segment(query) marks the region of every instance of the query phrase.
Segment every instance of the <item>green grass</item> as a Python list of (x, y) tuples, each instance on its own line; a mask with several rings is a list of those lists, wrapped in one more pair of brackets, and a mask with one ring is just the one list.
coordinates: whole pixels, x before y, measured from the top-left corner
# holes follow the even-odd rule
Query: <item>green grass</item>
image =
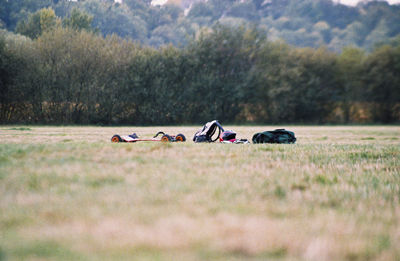
[(26, 127), (12, 127), (14, 128), (5, 129), (8, 130), (13, 130), (26, 131), (30, 131), (33, 129)]
[[(298, 141), (295, 145), (257, 145), (195, 144), (190, 140), (197, 128), (190, 127), (30, 127), (23, 132), (13, 126), (4, 126), (0, 133), (0, 260), (400, 260), (400, 147), (398, 143), (400, 128), (395, 126), (321, 127), (290, 127), (296, 134)], [(135, 132), (144, 137), (150, 137), (160, 130), (171, 134), (184, 133), (189, 141), (185, 143), (156, 143), (114, 144), (109, 141), (113, 134), (128, 134)], [(276, 126), (225, 126), (238, 132), (238, 138), (250, 138), (256, 132), (272, 129)]]

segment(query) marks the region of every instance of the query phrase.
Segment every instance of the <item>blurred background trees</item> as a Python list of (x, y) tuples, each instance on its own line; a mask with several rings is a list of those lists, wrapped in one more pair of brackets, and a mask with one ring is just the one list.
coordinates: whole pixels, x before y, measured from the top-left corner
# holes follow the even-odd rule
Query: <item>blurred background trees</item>
[[(390, 5), (383, 1), (364, 1), (353, 7), (336, 3), (331, 0), (269, 0), (265, 1), (255, 0), (169, 0), (163, 5), (153, 5), (151, 0), (79, 0), (75, 1), (65, 0), (0, 0), (0, 26), (9, 31), (17, 31), (22, 34), (24, 26), (32, 26), (39, 23), (37, 11), (44, 8), (52, 8), (56, 16), (63, 20), (69, 19), (66, 23), (72, 19), (86, 19), (85, 14), (89, 18), (91, 26), (98, 29), (104, 36), (114, 33), (122, 37), (157, 47), (171, 43), (177, 46), (189, 44), (188, 38), (192, 37), (203, 27), (212, 28), (219, 23), (236, 21), (263, 29), (271, 40), (281, 39), (292, 45), (300, 47), (318, 47), (324, 44), (331, 51), (340, 52), (345, 46), (350, 45), (372, 51), (377, 43), (392, 41), (400, 32), (400, 5)], [(26, 30), (40, 29), (37, 25), (30, 29)], [(30, 33), (36, 35), (40, 31)]]
[(120, 3), (108, 0), (65, 1), (0, 0), (0, 17), (1, 21), (0, 42), (0, 123), (103, 124), (173, 124), (202, 123), (211, 119), (235, 123), (398, 123), (400, 119), (400, 66), (399, 7), (380, 2), (371, 2), (352, 7), (335, 4), (328, 0), (240, 1), (231, 0), (213, 1), (172, 1), (162, 6), (153, 6), (149, 0), (127, 0)]

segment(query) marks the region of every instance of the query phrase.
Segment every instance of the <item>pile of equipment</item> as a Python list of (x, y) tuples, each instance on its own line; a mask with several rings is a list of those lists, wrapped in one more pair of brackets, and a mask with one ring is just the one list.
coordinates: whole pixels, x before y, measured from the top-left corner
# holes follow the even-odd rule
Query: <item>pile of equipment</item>
[[(233, 131), (229, 130), (225, 130), (217, 120), (213, 120), (215, 121), (208, 122), (198, 131), (194, 134), (193, 140), (195, 143), (206, 142), (216, 142), (217, 140), (222, 143), (246, 144), (251, 143), (246, 139), (236, 139), (236, 133)], [(215, 134), (218, 129), (218, 133), (216, 136)]]
[[(194, 134), (193, 141), (196, 143), (207, 143), (216, 142), (232, 144), (250, 144), (249, 140), (245, 139), (236, 139), (236, 132), (229, 130), (225, 130), (217, 120), (212, 121), (207, 123)], [(276, 130), (260, 132), (253, 135), (252, 140), (253, 144), (268, 143), (294, 144), (296, 141), (295, 133), (284, 129), (274, 129)], [(126, 142), (149, 141), (174, 142), (185, 142), (186, 138), (183, 134), (171, 135), (166, 134), (163, 132), (158, 132), (152, 139), (141, 139), (134, 133), (131, 135), (126, 136), (114, 135), (111, 139), (112, 142)], [(161, 134), (161, 138), (156, 138)]]

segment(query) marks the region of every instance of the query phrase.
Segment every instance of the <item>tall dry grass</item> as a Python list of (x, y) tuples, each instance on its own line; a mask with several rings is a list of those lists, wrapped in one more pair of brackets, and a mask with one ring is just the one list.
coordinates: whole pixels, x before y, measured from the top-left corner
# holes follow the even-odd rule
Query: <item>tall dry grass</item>
[[(1, 126), (0, 132), (0, 260), (270, 260), (400, 260), (400, 145), (400, 126), (321, 127), (295, 126), (287, 128), (296, 132), (298, 142), (294, 145), (257, 145), (195, 144), (190, 140), (198, 127), (39, 127)], [(110, 139), (113, 134), (129, 134), (134, 131), (143, 137), (150, 137), (160, 130), (173, 134), (184, 133), (189, 140), (185, 143), (161, 143), (111, 144)], [(272, 129), (276, 126), (226, 126), (238, 132), (238, 138), (249, 138), (257, 131)]]

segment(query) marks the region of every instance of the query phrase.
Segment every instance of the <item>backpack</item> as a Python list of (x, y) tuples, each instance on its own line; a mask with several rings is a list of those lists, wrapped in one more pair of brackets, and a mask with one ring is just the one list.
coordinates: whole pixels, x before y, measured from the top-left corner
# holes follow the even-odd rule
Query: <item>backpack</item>
[[(194, 134), (193, 141), (198, 143), (199, 142), (214, 142), (218, 140), (221, 134), (224, 130), (223, 128), (217, 120), (213, 120), (215, 121), (208, 122), (198, 131)], [(218, 134), (216, 138), (212, 138), (216, 132), (218, 128)]]
[(292, 144), (296, 142), (295, 134), (293, 132), (285, 130), (286, 129), (277, 129), (273, 131), (266, 131), (259, 133), (254, 134), (252, 138), (252, 142), (255, 143), (275, 143)]

